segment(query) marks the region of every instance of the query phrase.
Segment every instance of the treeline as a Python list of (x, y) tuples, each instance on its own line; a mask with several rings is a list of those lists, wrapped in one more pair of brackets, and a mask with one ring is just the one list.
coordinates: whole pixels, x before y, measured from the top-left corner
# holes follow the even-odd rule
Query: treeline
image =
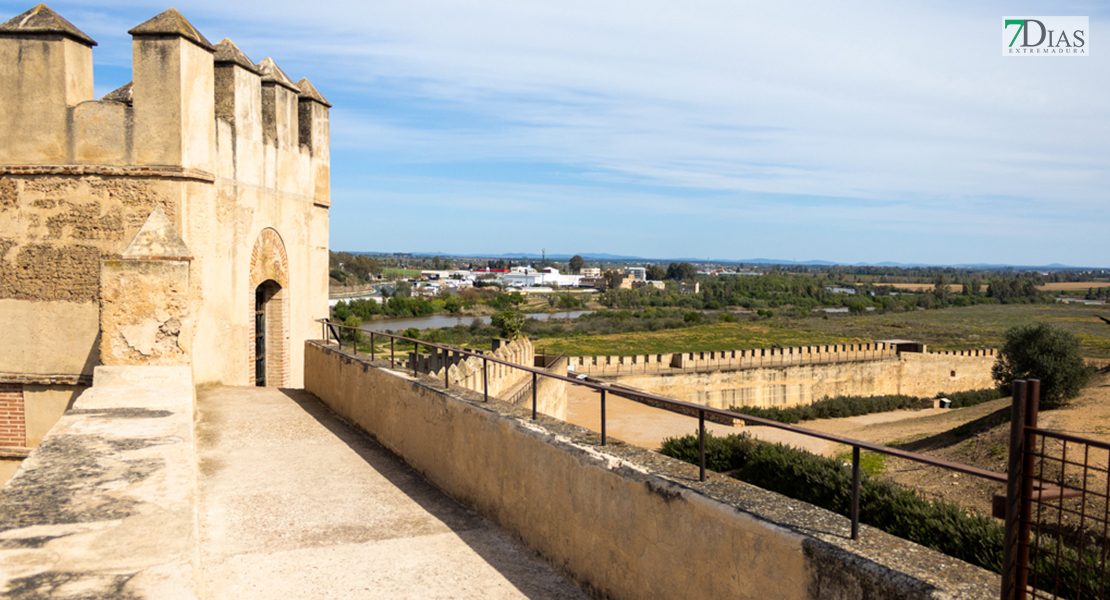
[[(899, 311), (942, 308), (987, 303), (1050, 303), (1054, 301), (1051, 295), (1039, 291), (1037, 279), (1029, 275), (997, 276), (988, 280), (965, 277), (954, 280), (944, 276), (938, 277), (932, 288), (916, 293), (894, 289), (890, 286), (871, 283), (855, 283), (832, 279), (787, 273), (772, 272), (757, 276), (698, 276), (702, 288), (697, 294), (679, 294), (677, 286), (669, 283), (666, 289), (643, 288), (632, 290), (607, 290), (598, 300), (609, 308), (679, 307), (695, 310), (716, 310), (731, 307), (740, 307), (760, 311), (781, 308), (792, 316), (806, 316), (817, 308), (848, 308), (850, 312), (861, 313), (868, 310)], [(962, 285), (961, 291), (952, 291), (950, 284)]]
[[(790, 424), (811, 420), (849, 417), (898, 410), (917, 409), (930, 399), (903, 395), (884, 395), (882, 396), (841, 396), (822, 399), (807, 405), (782, 407), (733, 406), (729, 410), (742, 414)], [(1003, 395), (996, 387), (978, 390), (937, 394), (934, 398), (947, 398), (951, 401), (950, 408), (965, 408), (1001, 398)]]

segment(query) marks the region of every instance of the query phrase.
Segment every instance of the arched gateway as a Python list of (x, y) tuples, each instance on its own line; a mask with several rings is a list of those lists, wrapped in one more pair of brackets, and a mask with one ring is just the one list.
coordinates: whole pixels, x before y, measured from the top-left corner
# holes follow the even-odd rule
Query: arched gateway
[(249, 358), (250, 380), (253, 385), (279, 387), (287, 385), (289, 369), (288, 285), (288, 260), (284, 244), (278, 231), (267, 227), (259, 233), (252, 251), (250, 274), (250, 297)]

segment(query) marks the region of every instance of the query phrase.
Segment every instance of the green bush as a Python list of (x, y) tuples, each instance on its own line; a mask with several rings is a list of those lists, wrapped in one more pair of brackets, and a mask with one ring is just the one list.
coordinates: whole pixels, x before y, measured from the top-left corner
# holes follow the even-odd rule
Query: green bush
[[(991, 518), (969, 514), (958, 505), (942, 501), (931, 501), (889, 480), (869, 477), (865, 473), (861, 475), (860, 502), (861, 522), (970, 563), (996, 571), (1000, 571), (1003, 527)], [(743, 434), (717, 438), (707, 433), (707, 467), (716, 470), (735, 470), (734, 476), (745, 482), (848, 516), (851, 504), (851, 470), (840, 461), (779, 444), (762, 443)], [(665, 439), (661, 453), (696, 464), (698, 459), (697, 436)]]
[(1011, 393), (1013, 380), (1036, 378), (1040, 380), (1040, 408), (1045, 409), (1059, 408), (1078, 395), (1091, 376), (1091, 370), (1086, 367), (1080, 352), (1080, 341), (1075, 335), (1053, 325), (1040, 323), (1013, 327), (1006, 332), (1004, 344), (992, 369), (992, 376), (1004, 393)]
[(951, 408), (964, 408), (999, 399), (1003, 397), (1003, 393), (996, 388), (987, 388), (985, 389), (951, 393), (942, 393), (935, 396), (939, 398), (943, 397), (951, 400)]
[[(1001, 522), (971, 513), (956, 504), (940, 500), (929, 500), (895, 482), (861, 473), (860, 496), (860, 521), (873, 527), (983, 568), (1000, 573), (1004, 527)], [(706, 467), (715, 471), (733, 471), (732, 476), (748, 483), (846, 516), (850, 516), (851, 494), (851, 470), (842, 460), (822, 457), (800, 449), (758, 441), (745, 434), (716, 437), (706, 432)], [(1047, 536), (1040, 539), (1041, 553), (1033, 561), (1040, 588), (1054, 590), (1061, 598), (1079, 598), (1088, 595), (1102, 597), (1110, 590), (1110, 581), (1100, 581), (1101, 547), (1092, 543), (1083, 555), (1083, 572), (1079, 572), (1078, 552), (1067, 546), (1059, 547), (1060, 567), (1055, 562), (1057, 542)], [(696, 435), (664, 439), (660, 453), (694, 464), (698, 464), (698, 441)]]
[[(886, 395), (884, 396), (841, 396), (819, 400), (810, 404), (784, 408), (747, 406), (731, 407), (730, 410), (738, 413), (785, 423), (794, 424), (808, 420), (849, 417), (903, 409), (916, 409), (929, 399), (900, 395)], [(997, 389), (988, 389), (948, 394), (938, 394), (937, 397), (946, 397), (952, 400), (951, 408), (963, 408), (1003, 397)]]
[(902, 395), (889, 395), (868, 397), (856, 396), (843, 396), (819, 400), (811, 404), (782, 408), (767, 408), (751, 406), (730, 407), (734, 412), (792, 424), (807, 420), (848, 417), (909, 408), (915, 408), (920, 405), (921, 399)]

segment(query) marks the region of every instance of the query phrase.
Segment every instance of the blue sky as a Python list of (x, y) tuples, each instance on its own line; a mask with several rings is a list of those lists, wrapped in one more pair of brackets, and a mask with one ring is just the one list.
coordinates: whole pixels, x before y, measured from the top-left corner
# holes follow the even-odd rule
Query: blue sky
[[(820, 259), (841, 262), (988, 263), (1110, 266), (1110, 46), (1101, 46), (1108, 9), (1102, 2), (740, 2), (735, 0), (527, 2), (523, 1), (229, 2), (179, 1), (176, 7), (213, 43), (228, 36), (255, 62), (271, 56), (294, 80), (306, 77), (332, 102), (332, 184), (331, 245), (333, 249), (470, 254), (590, 252), (657, 257)], [(100, 43), (94, 50), (96, 93), (101, 95), (130, 80), (130, 39), (125, 32), (169, 6), (92, 0), (48, 4)], [(1089, 15), (1091, 55), (1084, 58), (1002, 57), (1002, 17), (1014, 16)], [(0, 0), (0, 21), (34, 5)]]

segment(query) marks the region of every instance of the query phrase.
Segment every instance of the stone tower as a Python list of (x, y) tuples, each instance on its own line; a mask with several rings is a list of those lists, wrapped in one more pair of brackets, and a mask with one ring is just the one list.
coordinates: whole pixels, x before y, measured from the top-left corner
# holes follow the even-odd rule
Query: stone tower
[(315, 319), (327, 316), (329, 172), (329, 104), (306, 78), (294, 83), (269, 57), (256, 65), (229, 39), (213, 45), (174, 8), (132, 28), (133, 81), (98, 100), (93, 99), (92, 38), (42, 4), (0, 25), (0, 332), (0, 412), (20, 413), (22, 432), (0, 428), (0, 446), (34, 445), (81, 389), (90, 384), (96, 365), (189, 364), (196, 384), (301, 386), (304, 340), (318, 331)]

